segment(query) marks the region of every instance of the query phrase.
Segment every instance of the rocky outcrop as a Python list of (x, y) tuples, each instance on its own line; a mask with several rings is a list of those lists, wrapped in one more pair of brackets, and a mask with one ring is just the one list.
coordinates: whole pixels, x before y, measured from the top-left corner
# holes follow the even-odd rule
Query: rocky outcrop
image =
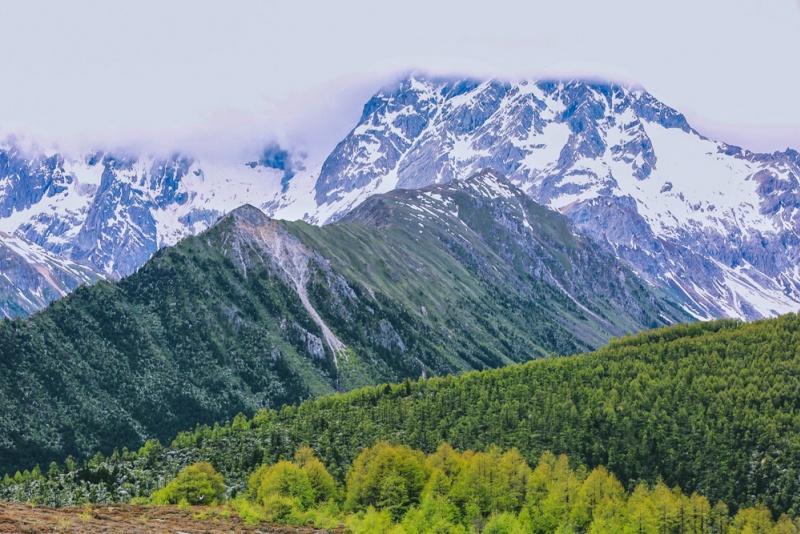
[(0, 289), (0, 317), (14, 317), (27, 315), (44, 307), (53, 300), (65, 296), (82, 284), (90, 284), (100, 279), (100, 275), (87, 267), (51, 254), (23, 238), (13, 236), (0, 232)]

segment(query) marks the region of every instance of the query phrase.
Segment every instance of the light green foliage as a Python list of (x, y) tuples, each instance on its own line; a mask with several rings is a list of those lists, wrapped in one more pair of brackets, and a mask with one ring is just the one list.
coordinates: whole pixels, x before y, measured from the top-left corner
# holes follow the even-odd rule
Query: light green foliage
[[(388, 506), (381, 509), (371, 504), (350, 505), (347, 525), (356, 532), (391, 532), (408, 534), (481, 532), (485, 534), (613, 533), (646, 534), (679, 533), (687, 534), (736, 533), (797, 533), (797, 524), (785, 516), (776, 522), (764, 507), (744, 508), (731, 520), (723, 502), (712, 507), (707, 498), (697, 494), (687, 496), (678, 488), (671, 489), (661, 482), (651, 486), (639, 484), (629, 495), (615, 476), (602, 466), (589, 472), (583, 467), (572, 468), (567, 457), (544, 452), (537, 466), (532, 471), (516, 449), (505, 452), (493, 448), (489, 453), (457, 452), (444, 443), (424, 461), (431, 472), (419, 503), (409, 506), (401, 519), (397, 517), (396, 509)], [(401, 453), (408, 457), (414, 452), (382, 442), (362, 452), (348, 475), (348, 481), (358, 485), (375, 483), (370, 475), (378, 473), (393, 475), (386, 466)]]
[(566, 523), (571, 509), (571, 504), (582, 484), (581, 473), (575, 473), (569, 466), (568, 458), (564, 455), (557, 457), (546, 451), (529, 478), (526, 499), (526, 506), (531, 527), (534, 532), (553, 532), (558, 526)]
[[(411, 507), (402, 520), (402, 525), (407, 534), (424, 534), (430, 532), (453, 533), (466, 533), (466, 529), (461, 523), (461, 511), (445, 496), (436, 495), (424, 497), (419, 507)], [(432, 478), (437, 475), (435, 472)]]
[(312, 524), (315, 528), (322, 529), (335, 529), (344, 523), (344, 514), (342, 513), (338, 502), (334, 500), (329, 500), (319, 504), (315, 507), (307, 511), (304, 517), (307, 520), (304, 522)]
[(744, 509), (739, 511), (734, 518), (730, 526), (730, 534), (774, 534), (776, 531), (776, 527), (772, 519), (771, 513), (765, 508), (760, 506)]
[(523, 505), (527, 480), (531, 470), (516, 448), (502, 455), (498, 449), (493, 449), (487, 453), (477, 453), (467, 458), (463, 467), (455, 479), (450, 493), (456, 503), (465, 510), (471, 505), (485, 516), (491, 511), (506, 512), (518, 512)]
[(783, 514), (779, 519), (776, 525), (775, 530), (775, 534), (796, 534), (800, 533), (800, 519), (795, 519), (793, 522), (787, 515)]
[(260, 503), (270, 502), (275, 515), (288, 514), (287, 507), (293, 507), (297, 510), (304, 511), (319, 503), (338, 499), (338, 493), (335, 482), (324, 466), (309, 447), (302, 447), (296, 452), (294, 462), (282, 461), (272, 465), (262, 465), (249, 476), (247, 496)]
[(463, 455), (458, 453), (447, 443), (443, 443), (438, 446), (435, 452), (428, 456), (426, 462), (430, 469), (440, 472), (451, 480), (457, 477), (463, 468), (466, 461)]
[[(659, 481), (654, 486), (639, 484), (630, 494), (626, 493), (618, 479), (602, 466), (588, 472), (581, 466), (570, 468), (568, 457), (545, 452), (533, 471), (515, 450), (502, 453), (495, 449), (488, 453), (456, 452), (444, 444), (425, 460), (432, 471), (421, 502), (409, 508), (399, 521), (389, 508), (382, 510), (370, 505), (352, 508), (347, 524), (357, 532), (402, 532), (406, 534), (480, 532), (484, 534), (589, 533), (661, 534), (666, 533), (699, 534), (770, 534), (798, 532), (797, 524), (784, 515), (776, 523), (768, 510), (760, 506), (742, 509), (731, 519), (724, 504), (711, 505), (706, 497), (696, 494), (687, 497), (679, 488), (671, 489)], [(382, 442), (375, 450), (367, 450), (359, 457), (373, 459), (386, 454), (393, 447)], [(381, 469), (380, 462), (355, 463), (361, 473), (371, 467)], [(457, 480), (450, 488), (435, 480), (449, 480), (445, 469)]]
[(287, 501), (275, 501), (275, 507), (294, 498), (303, 511), (315, 503), (315, 495), (306, 473), (299, 467), (293, 463), (282, 461), (267, 468), (256, 482), (255, 492), (257, 501), (263, 503), (275, 496), (279, 496)]
[[(644, 484), (640, 483), (631, 494), (624, 512), (628, 518), (626, 532), (635, 533), (654, 533), (658, 532), (658, 524), (655, 514), (655, 507), (651, 497), (650, 489)], [(727, 517), (727, 511), (724, 516)], [(605, 527), (605, 521), (602, 521)]]
[(304, 519), (303, 512), (307, 506), (298, 498), (287, 497), (277, 493), (267, 493), (260, 501), (264, 508), (267, 521), (275, 523), (288, 524), (302, 524)]
[(570, 522), (580, 531), (586, 530), (592, 522), (596, 513), (607, 521), (612, 519), (624, 498), (624, 489), (618, 480), (609, 473), (604, 467), (600, 466), (592, 471), (584, 481), (578, 493), (570, 515)]
[(316, 456), (313, 450), (309, 447), (305, 446), (297, 450), (294, 458), (294, 462), (306, 476), (309, 482), (312, 492), (313, 498), (313, 502), (316, 503), (337, 499), (338, 495), (336, 484), (333, 478), (322, 463)]
[(345, 510), (359, 510), (371, 505), (380, 510), (387, 510), (394, 519), (399, 519), (409, 507), (418, 503), (425, 484), (431, 472), (426, 465), (424, 454), (404, 446), (395, 446), (385, 442), (378, 442), (373, 446), (364, 450), (356, 459), (347, 476), (347, 488)]
[[(145, 442), (138, 452), (139, 455), (146, 457), (157, 455), (159, 453), (164, 449), (160, 442), (156, 439), (152, 439)], [(51, 470), (53, 467), (51, 464)], [(55, 467), (57, 468), (57, 464)]]
[(150, 500), (154, 504), (177, 504), (185, 501), (189, 505), (208, 505), (224, 501), (225, 495), (225, 487), (222, 476), (208, 462), (199, 462), (181, 470), (177, 476), (166, 486), (152, 495)]
[[(652, 486), (641, 482), (628, 494), (617, 478), (602, 465), (590, 471), (580, 465), (572, 467), (567, 456), (544, 452), (533, 470), (515, 448), (505, 452), (495, 447), (487, 452), (457, 451), (444, 443), (427, 457), (420, 451), (379, 441), (359, 454), (348, 473), (345, 505), (324, 466), (309, 447), (299, 449), (293, 462), (283, 461), (261, 466), (251, 474), (248, 496), (235, 498), (227, 507), (217, 507), (194, 513), (195, 518), (210, 518), (215, 514), (235, 512), (245, 524), (313, 525), (321, 529), (336, 529), (346, 526), (347, 533), (416, 534), (585, 534), (675, 534), (799, 534), (798, 523), (784, 514), (777, 522), (763, 505), (739, 509), (733, 519), (722, 502), (712, 506), (707, 497), (694, 493), (689, 497), (677, 487), (670, 488), (660, 481)], [(206, 480), (222, 481), (209, 464), (199, 463), (184, 469), (163, 489), (153, 495), (152, 502), (188, 508), (195, 504), (209, 504), (203, 496)], [(312, 487), (308, 472), (322, 482), (315, 485), (334, 495), (326, 499)]]
[(267, 464), (261, 464), (254, 472), (249, 475), (247, 485), (247, 496), (253, 500), (258, 500), (258, 492), (265, 474), (269, 471), (271, 466)]
[(525, 531), (520, 524), (516, 515), (508, 512), (498, 513), (492, 515), (484, 527), (483, 534), (525, 534)]
[(353, 534), (366, 534), (389, 533), (393, 527), (392, 517), (388, 510), (378, 511), (371, 506), (364, 512), (350, 515), (346, 522), (349, 531)]
[(254, 525), (266, 520), (266, 511), (264, 507), (244, 498), (238, 498), (231, 501), (230, 505), (235, 511), (239, 518), (247, 525)]
[(695, 493), (691, 495), (688, 508), (689, 520), (689, 528), (699, 532), (711, 532), (713, 527), (712, 508), (710, 503), (706, 497)]

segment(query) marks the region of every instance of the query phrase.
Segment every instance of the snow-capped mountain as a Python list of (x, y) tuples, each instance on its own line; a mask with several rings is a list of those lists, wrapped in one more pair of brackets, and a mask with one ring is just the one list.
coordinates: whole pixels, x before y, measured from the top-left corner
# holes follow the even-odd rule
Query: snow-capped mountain
[[(0, 147), (0, 241), (5, 279), (0, 291), (1, 313), (12, 316), (30, 313), (81, 284), (104, 278), (118, 278), (132, 273), (160, 248), (206, 229), (224, 214), (247, 202), (252, 202), (268, 209), (288, 187), (288, 182), (302, 166), (302, 161), (277, 146), (267, 147), (257, 159), (236, 165), (206, 164), (181, 154), (160, 158), (124, 154), (96, 153), (73, 158), (59, 153), (25, 152), (10, 143)], [(16, 275), (12, 277), (9, 265), (14, 265)]]
[(90, 284), (101, 278), (94, 270), (86, 266), (48, 252), (24, 238), (0, 232), (0, 317), (13, 317), (30, 314), (45, 306), (51, 301), (64, 296), (82, 284)]
[[(132, 273), (159, 248), (199, 232), (240, 205), (249, 202), (275, 218), (302, 219), (319, 225), (339, 219), (371, 195), (399, 188), (416, 188), (466, 177), (485, 168), (495, 168), (535, 200), (569, 216), (579, 231), (610, 247), (647, 281), (666, 290), (697, 318), (725, 316), (757, 319), (800, 309), (800, 284), (798, 224), (800, 154), (792, 150), (771, 154), (758, 154), (708, 139), (693, 129), (682, 115), (641, 89), (594, 82), (525, 81), (516, 83), (411, 76), (376, 93), (365, 106), (359, 123), (318, 166), (275, 145), (267, 148), (260, 157), (233, 165), (212, 164), (181, 154), (161, 158), (124, 154), (99, 153), (74, 157), (57, 153), (24, 153), (11, 143), (0, 147), (0, 230), (36, 248), (37, 254), (17, 257), (39, 270), (56, 260), (86, 267), (96, 276), (116, 278)], [(30, 296), (1, 294), (20, 304)]]
[(676, 299), (698, 318), (721, 316), (756, 318), (800, 309), (798, 254), (800, 154), (792, 150), (771, 154), (756, 154), (706, 138), (691, 128), (684, 117), (641, 89), (591, 82), (518, 82), (426, 79), (412, 76), (377, 93), (366, 105), (360, 122), (323, 163), (314, 194), (319, 205), (315, 222), (334, 221), (370, 195), (398, 188), (415, 188), (468, 175), (488, 166), (498, 170), (539, 202), (568, 215), (581, 231), (611, 245), (616, 253), (653, 284), (669, 288)]

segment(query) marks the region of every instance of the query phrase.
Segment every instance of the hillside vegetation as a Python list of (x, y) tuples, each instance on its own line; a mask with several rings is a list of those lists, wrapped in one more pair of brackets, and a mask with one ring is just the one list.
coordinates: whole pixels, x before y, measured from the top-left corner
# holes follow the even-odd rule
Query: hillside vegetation
[(0, 465), (0, 472), (30, 468), (72, 455), (81, 461), (98, 451), (109, 455), (115, 447), (139, 448), (150, 437), (168, 441), (187, 428), (299, 402), (307, 398), (378, 383), (497, 367), (557, 353), (568, 354), (598, 347), (614, 335), (688, 319), (597, 246), (573, 234), (565, 218), (536, 204), (499, 177), (489, 174), (463, 182), (417, 192), (397, 192), (377, 199), (341, 223), (324, 227), (274, 221), (249, 205), (236, 210), (208, 231), (159, 252), (135, 274), (117, 283), (104, 282), (80, 289), (27, 320), (0, 321)]
[(630, 491), (640, 483), (662, 481), (669, 487), (679, 485), (687, 496), (696, 492), (713, 502), (724, 501), (733, 510), (761, 503), (776, 514), (795, 515), (800, 508), (800, 433), (800, 317), (789, 315), (748, 324), (730, 320), (670, 327), (615, 340), (592, 354), (540, 360), (502, 369), (370, 387), (275, 410), (263, 410), (251, 419), (239, 416), (226, 426), (202, 427), (179, 436), (169, 448), (151, 442), (138, 452), (123, 451), (108, 458), (99, 455), (84, 465), (54, 465), (39, 472), (7, 477), (0, 490), (2, 498), (61, 505), (93, 500), (124, 500), (149, 495), (187, 465), (206, 460), (224, 475), (230, 497), (245, 492), (247, 476), (261, 464), (291, 459), (301, 446), (310, 446), (340, 484), (359, 453), (381, 439), (432, 453), (444, 441), (458, 450), (516, 449), (532, 466), (546, 450), (566, 455), (591, 469), (604, 465)]
[(485, 452), (457, 452), (445, 443), (429, 456), (407, 447), (378, 442), (360, 453), (347, 473), (344, 485), (338, 485), (309, 447), (299, 448), (292, 460), (261, 465), (248, 476), (247, 491), (226, 501), (222, 477), (206, 461), (190, 465), (148, 498), (138, 498), (136, 503), (58, 508), (26, 506), (0, 502), (0, 532), (105, 532), (109, 530), (131, 532), (230, 532), (346, 532), (350, 534), (465, 534), (469, 533), (502, 534), (595, 533), (680, 534), (798, 534), (800, 522), (783, 515), (776, 521), (763, 505), (739, 509), (734, 515), (723, 502), (712, 503), (700, 494), (685, 495), (678, 487), (670, 488), (661, 482), (651, 485), (641, 483), (627, 493), (617, 478), (602, 466), (589, 471), (583, 466), (572, 467), (567, 456), (544, 452), (535, 466), (529, 466), (516, 449), (504, 452), (495, 447)]
[[(345, 524), (350, 534), (390, 533), (395, 534), (453, 533), (521, 534), (629, 532), (643, 534), (671, 533), (690, 534), (727, 533), (795, 534), (800, 532), (800, 523), (783, 514), (776, 523), (763, 505), (741, 509), (733, 517), (723, 501), (713, 505), (702, 494), (685, 495), (678, 487), (670, 488), (663, 483), (640, 484), (627, 493), (617, 478), (601, 465), (590, 472), (583, 466), (572, 469), (568, 457), (545, 452), (532, 469), (516, 449), (458, 453), (445, 443), (429, 456), (408, 447), (379, 442), (365, 450), (355, 460), (340, 488), (308, 446), (297, 450), (294, 460), (262, 465), (249, 476), (247, 492), (221, 507), (223, 499), (220, 495), (204, 515), (211, 516), (235, 513), (249, 523), (277, 523), (332, 528)], [(149, 498), (151, 504), (182, 503), (183, 508), (209, 500), (209, 481), (223, 478), (208, 464), (203, 461), (183, 469), (176, 478)]]

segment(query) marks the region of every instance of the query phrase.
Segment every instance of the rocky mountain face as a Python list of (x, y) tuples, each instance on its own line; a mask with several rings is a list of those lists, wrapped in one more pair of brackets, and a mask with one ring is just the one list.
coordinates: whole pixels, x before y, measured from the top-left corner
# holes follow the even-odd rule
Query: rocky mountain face
[[(8, 143), (0, 148), (0, 232), (4, 250), (26, 250), (20, 255), (4, 254), (5, 262), (15, 264), (17, 272), (1, 269), (12, 280), (0, 288), (1, 312), (8, 317), (32, 312), (83, 283), (103, 278), (116, 279), (133, 273), (160, 248), (206, 229), (224, 214), (253, 199), (267, 208), (303, 164), (295, 160), (292, 155), (276, 146), (268, 147), (257, 160), (236, 165), (208, 165), (181, 154), (163, 158), (104, 153), (91, 154), (72, 159), (58, 153), (25, 152)], [(68, 265), (86, 275), (76, 277), (50, 270), (51, 265)], [(44, 280), (21, 273), (37, 271)]]
[(502, 366), (554, 353), (567, 354), (597, 348), (612, 336), (687, 320), (689, 316), (593, 242), (574, 233), (566, 217), (541, 206), (494, 172), (484, 172), (462, 181), (374, 197), (336, 223), (317, 228), (302, 222), (274, 221), (252, 205), (236, 209), (205, 232), (159, 251), (130, 277), (81, 288), (29, 318), (0, 321), (0, 404), (8, 408), (0, 414), (0, 464), (5, 472), (59, 458), (139, 445), (150, 436), (170, 441), (178, 430), (314, 396), (370, 384)]
[(100, 278), (92, 269), (78, 263), (50, 254), (23, 238), (0, 232), (0, 300), (0, 314), (7, 317), (22, 316), (35, 312), (54, 300), (65, 296), (82, 284), (91, 284)]
[(376, 94), (365, 106), (360, 122), (324, 162), (316, 186), (317, 222), (335, 220), (373, 193), (443, 183), (487, 167), (497, 169), (537, 201), (568, 215), (582, 232), (612, 247), (616, 254), (650, 282), (670, 292), (697, 318), (721, 316), (755, 318), (793, 311), (800, 307), (798, 249), (800, 155), (794, 151), (760, 155), (703, 137), (691, 128), (683, 116), (643, 90), (589, 82), (520, 82), (409, 78)]
[[(233, 165), (212, 165), (181, 154), (163, 158), (100, 153), (73, 158), (60, 154), (24, 154), (12, 144), (0, 148), (0, 231), (36, 245), (36, 256), (82, 264), (97, 276), (115, 278), (132, 273), (159, 248), (199, 232), (241, 204), (251, 203), (275, 218), (302, 219), (317, 225), (337, 220), (371, 196), (398, 188), (418, 188), (466, 177), (487, 167), (497, 170), (536, 201), (568, 216), (579, 231), (607, 247), (643, 278), (664, 291), (696, 318), (722, 317), (759, 318), (796, 310), (800, 305), (798, 257), (798, 213), (800, 154), (792, 150), (771, 154), (758, 154), (706, 138), (691, 128), (684, 117), (643, 90), (593, 82), (526, 81), (517, 83), (411, 76), (376, 93), (365, 106), (358, 124), (323, 161), (313, 165), (273, 144), (252, 160)], [(18, 276), (15, 287), (1, 290), (4, 315), (26, 314), (40, 305), (26, 302), (36, 290)], [(41, 299), (42, 303), (62, 293), (53, 290)], [(40, 271), (47, 263), (29, 265)]]

